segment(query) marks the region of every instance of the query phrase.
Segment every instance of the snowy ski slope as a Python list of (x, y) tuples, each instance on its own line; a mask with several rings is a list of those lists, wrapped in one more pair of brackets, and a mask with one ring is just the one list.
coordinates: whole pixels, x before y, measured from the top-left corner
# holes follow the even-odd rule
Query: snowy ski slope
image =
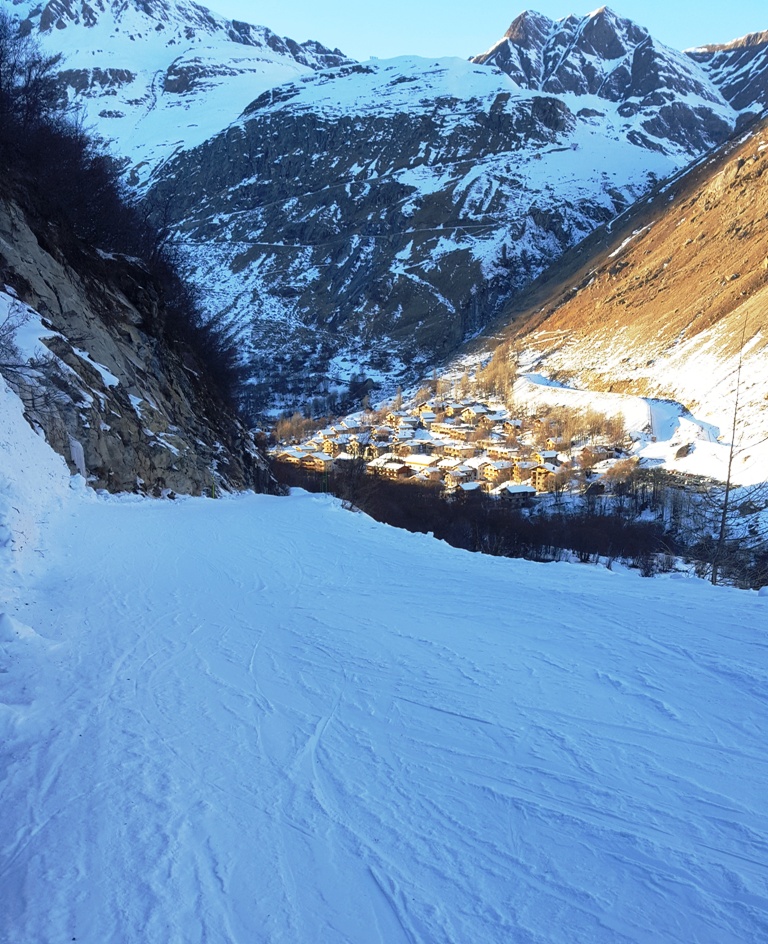
[(72, 941), (90, 944), (341, 944), (502, 944), (743, 944), (768, 940), (767, 596), (709, 586), (694, 579), (652, 579), (575, 565), (540, 565), (468, 554), (345, 511), (331, 499), (306, 495), (165, 501), (99, 497), (69, 481), (64, 466), (24, 424), (18, 402), (4, 389), (0, 395), (0, 598), (0, 796), (0, 943), (13, 944)]

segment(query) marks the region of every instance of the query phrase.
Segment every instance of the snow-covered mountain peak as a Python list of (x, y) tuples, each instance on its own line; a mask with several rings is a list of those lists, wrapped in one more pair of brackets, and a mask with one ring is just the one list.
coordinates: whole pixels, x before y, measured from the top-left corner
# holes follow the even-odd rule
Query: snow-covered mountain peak
[(656, 107), (681, 96), (723, 109), (727, 105), (703, 72), (689, 57), (654, 40), (646, 28), (619, 16), (607, 6), (581, 17), (573, 15), (556, 21), (537, 13), (525, 13), (515, 20), (501, 41), (473, 61), (498, 67), (522, 87), (558, 95), (589, 95), (617, 103), (632, 102), (631, 108), (642, 106)]
[(111, 49), (123, 45), (128, 54), (135, 53), (135, 43), (140, 42), (156, 48), (217, 42), (257, 48), (294, 59), (308, 68), (324, 68), (347, 60), (339, 50), (329, 50), (313, 40), (300, 44), (293, 40), (281, 37), (266, 27), (228, 19), (191, 0), (92, 0), (50, 0), (45, 6), (30, 0), (16, 0), (14, 4), (16, 13), (30, 31), (37, 32), (43, 41), (60, 47), (66, 53)]
[(140, 186), (150, 172), (178, 149), (198, 145), (233, 120), (265, 90), (313, 72), (350, 62), (342, 53), (312, 41), (301, 43), (279, 36), (267, 28), (229, 20), (190, 0), (50, 0), (44, 6), (31, 0), (16, 0), (12, 9), (28, 31), (37, 37), (47, 52), (63, 54), (61, 77), (62, 93), (85, 110), (88, 125), (130, 163), (133, 184)]

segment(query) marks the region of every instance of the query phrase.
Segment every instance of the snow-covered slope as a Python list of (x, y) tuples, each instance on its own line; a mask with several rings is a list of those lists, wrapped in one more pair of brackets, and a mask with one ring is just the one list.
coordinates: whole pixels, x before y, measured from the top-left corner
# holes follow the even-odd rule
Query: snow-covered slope
[(176, 149), (198, 145), (238, 116), (245, 106), (267, 88), (347, 60), (342, 54), (310, 41), (302, 44), (278, 36), (267, 28), (225, 19), (191, 0), (58, 0), (42, 4), (33, 0), (12, 0), (11, 9), (50, 53), (62, 53), (61, 83), (70, 100), (85, 110), (86, 123), (111, 144), (115, 152), (129, 161), (133, 184), (140, 185), (152, 169)]
[(45, 942), (348, 944), (510, 944), (741, 944), (763, 940), (768, 920), (768, 841), (765, 595), (710, 587), (694, 579), (653, 579), (573, 565), (540, 565), (473, 555), (371, 522), (323, 497), (194, 499), (167, 502), (99, 497), (71, 489), (62, 463), (50, 459), (4, 387), (0, 392), (4, 545), (0, 549), (0, 776), (4, 809), (0, 822), (0, 941), (18, 944)]

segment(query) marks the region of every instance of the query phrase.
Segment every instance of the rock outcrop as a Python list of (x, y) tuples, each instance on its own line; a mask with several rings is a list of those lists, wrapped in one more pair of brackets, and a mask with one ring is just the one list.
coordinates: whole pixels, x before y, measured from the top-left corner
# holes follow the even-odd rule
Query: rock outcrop
[(279, 36), (267, 28), (227, 19), (190, 0), (52, 0), (14, 0), (13, 9), (23, 28), (50, 53), (63, 55), (58, 78), (63, 98), (83, 110), (87, 124), (124, 159), (133, 185), (140, 188), (156, 165), (180, 148), (198, 144), (236, 118), (247, 104), (263, 90), (313, 72), (350, 61), (338, 50), (331, 50), (314, 41), (301, 43)]
[(139, 260), (105, 255), (80, 247), (74, 252), (61, 250), (57, 228), (36, 217), (22, 198), (7, 191), (0, 200), (0, 322), (22, 322), (16, 355), (4, 358), (3, 373), (24, 402), (27, 418), (67, 460), (73, 472), (81, 472), (95, 488), (166, 495), (176, 492), (196, 494), (246, 488), (266, 491), (273, 485), (264, 459), (248, 431), (234, 417), (205, 378), (205, 366), (194, 360), (189, 352), (174, 351), (162, 337), (163, 306), (155, 286)]

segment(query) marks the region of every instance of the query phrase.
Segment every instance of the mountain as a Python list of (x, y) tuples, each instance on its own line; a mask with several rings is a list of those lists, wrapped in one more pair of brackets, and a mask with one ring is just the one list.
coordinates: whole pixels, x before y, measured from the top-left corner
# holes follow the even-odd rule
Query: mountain
[(756, 104), (763, 109), (768, 108), (768, 31), (748, 35), (728, 44), (707, 46), (687, 51), (687, 55), (701, 67), (731, 105), (740, 110), (752, 110)]
[[(647, 30), (603, 7), (586, 17), (571, 16), (556, 21), (535, 12), (525, 12), (516, 19), (500, 41), (473, 61), (498, 67), (522, 87), (556, 94), (593, 95), (602, 100), (623, 103), (626, 116), (640, 113), (649, 106), (659, 112), (659, 119), (672, 135), (675, 116), (679, 122), (687, 106), (702, 116), (701, 106), (725, 100), (734, 110), (758, 113), (768, 107), (766, 46), (768, 33), (753, 34), (728, 44), (678, 52), (657, 42)], [(695, 128), (695, 121), (682, 120), (680, 135)]]
[(500, 314), (505, 305), (566, 252), (764, 111), (768, 48), (759, 35), (735, 44), (680, 53), (659, 43), (644, 29), (606, 9), (557, 21), (529, 12), (517, 18), (501, 41), (474, 61), (407, 58), (355, 64), (329, 50), (281, 41), (264, 28), (230, 23), (189, 2), (123, 2), (93, 6), (18, 4), (49, 48), (69, 52), (62, 79), (74, 101), (83, 101), (127, 165), (127, 176), (177, 248), (210, 313), (223, 318), (238, 335), (251, 377), (248, 407), (288, 408), (311, 402), (314, 410), (333, 410), (362, 376), (386, 390), (433, 369)]
[(538, 372), (575, 387), (671, 398), (718, 427), (723, 441), (731, 443), (736, 410), (736, 477), (768, 435), (768, 253), (768, 223), (765, 212), (768, 183), (768, 122), (762, 121), (663, 186), (562, 257), (559, 263), (508, 303), (499, 320), (489, 329), (493, 340), (481, 339), (476, 344), (482, 350), (506, 338)]
[(502, 44), (477, 61), (406, 59), (366, 63), (324, 71), (263, 94), (230, 127), (201, 146), (176, 155), (154, 175), (148, 194), (161, 221), (169, 221), (196, 283), (210, 292), (211, 304), (241, 326), (255, 384), (293, 396), (328, 393), (332, 383), (362, 375), (374, 378), (422, 374), (496, 316), (505, 302), (573, 246), (666, 178), (730, 136), (741, 117), (696, 61), (658, 43), (640, 28), (604, 9), (589, 16), (554, 22), (533, 13), (517, 19)]
[(63, 95), (85, 111), (85, 121), (127, 162), (133, 186), (140, 186), (154, 167), (177, 149), (198, 145), (239, 115), (243, 108), (266, 88), (347, 61), (343, 54), (312, 41), (301, 43), (280, 37), (267, 28), (226, 19), (191, 0), (51, 0), (45, 4), (31, 0), (12, 0), (12, 12), (21, 20), (23, 28), (49, 52), (64, 56), (59, 77)]
[(631, 133), (647, 147), (664, 146), (663, 141), (673, 141), (692, 150), (703, 149), (727, 136), (734, 118), (723, 108), (726, 100), (719, 90), (689, 57), (659, 43), (643, 28), (603, 7), (587, 17), (569, 16), (557, 22), (539, 14), (526, 12), (514, 21), (502, 40), (473, 61), (498, 67), (523, 88), (566, 97), (594, 97), (598, 111), (609, 103), (618, 107), (618, 115), (634, 123)]

